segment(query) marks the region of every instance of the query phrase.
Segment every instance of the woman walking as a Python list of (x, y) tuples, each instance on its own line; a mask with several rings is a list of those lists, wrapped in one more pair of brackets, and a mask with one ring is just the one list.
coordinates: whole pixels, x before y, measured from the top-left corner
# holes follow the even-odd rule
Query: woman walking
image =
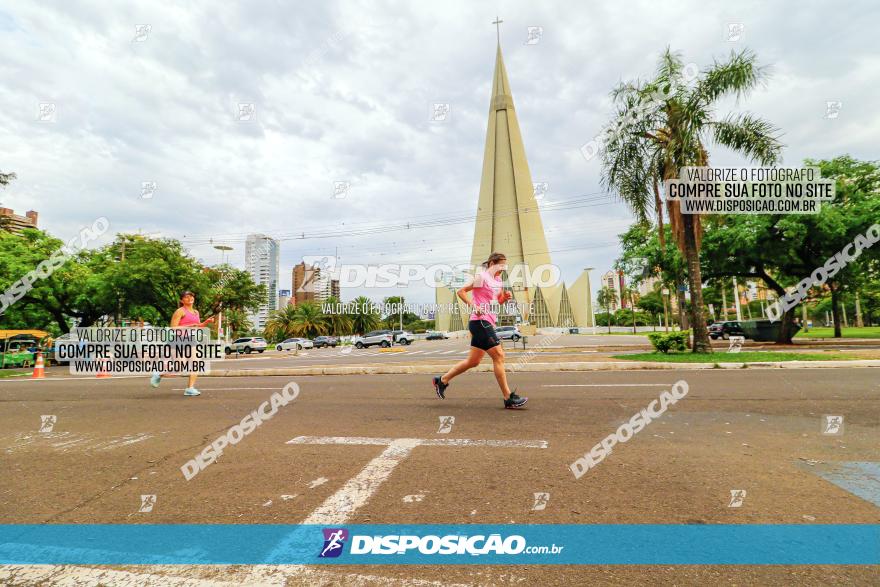
[[(190, 291), (186, 291), (181, 295), (180, 302), (181, 305), (172, 316), (170, 324), (171, 328), (181, 328), (185, 327), (194, 328), (200, 328), (215, 321), (213, 317), (201, 321), (198, 311), (193, 308), (195, 299), (194, 294)], [(194, 372), (188, 375), (188, 385), (184, 392), (183, 396), (197, 396), (201, 394), (195, 387), (197, 376)], [(158, 372), (154, 372), (150, 380), (152, 387), (159, 387), (161, 380), (162, 374)]]
[[(501, 272), (507, 269), (505, 254), (496, 252), (491, 254), (475, 277), (457, 292), (457, 297), (473, 310), (468, 325), (471, 336), (469, 357), (460, 362), (443, 375), (433, 377), (433, 386), (439, 399), (445, 399), (445, 391), (453, 378), (480, 364), (484, 355), (488, 353), (493, 362), (493, 370), (504, 400), (504, 408), (519, 408), (525, 405), (528, 399), (510, 391), (507, 381), (504, 362), (504, 352), (494, 328), (498, 317), (490, 310), (494, 299), (503, 305), (510, 297), (510, 293), (502, 290)], [(468, 291), (472, 296), (472, 301), (468, 299)]]

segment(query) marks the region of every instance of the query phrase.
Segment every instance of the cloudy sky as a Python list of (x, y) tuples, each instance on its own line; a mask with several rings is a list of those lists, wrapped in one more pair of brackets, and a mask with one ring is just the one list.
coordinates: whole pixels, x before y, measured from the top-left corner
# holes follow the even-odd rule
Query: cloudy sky
[[(327, 1), (318, 3), (244, 2), (129, 3), (83, 2), (0, 2), (0, 170), (19, 176), (0, 196), (4, 207), (40, 211), (40, 227), (67, 239), (100, 215), (110, 219), (112, 232), (135, 231), (178, 238), (206, 264), (221, 261), (211, 243), (235, 246), (229, 260), (242, 266), (245, 234), (258, 231), (282, 239), (281, 288), (290, 288), (290, 268), (305, 255), (338, 254), (343, 263), (456, 263), (468, 261), (479, 185), (495, 46), (495, 15), (502, 17), (502, 45), (534, 182), (550, 184), (543, 217), (552, 256), (570, 283), (584, 266), (609, 269), (618, 252), (616, 236), (631, 222), (628, 210), (609, 197), (590, 206), (553, 211), (551, 204), (601, 194), (598, 160), (586, 161), (578, 151), (610, 118), (609, 90), (619, 81), (649, 76), (667, 44), (700, 67), (743, 47), (753, 49), (771, 74), (766, 86), (740, 103), (724, 103), (718, 114), (745, 109), (764, 117), (784, 130), (784, 164), (848, 153), (860, 158), (878, 158), (880, 69), (876, 30), (880, 12), (871, 2), (851, 2), (844, 8), (821, 2), (760, 3), (653, 2), (553, 3), (448, 1), (440, 3)], [(362, 230), (436, 219), (460, 219), (437, 227), (374, 231)], [(741, 164), (745, 161), (719, 148), (710, 149), (713, 165)], [(432, 290), (422, 287), (403, 292), (413, 301), (433, 302)], [(445, 122), (430, 120), (433, 103), (450, 104)], [(255, 104), (251, 120), (239, 120), (240, 104)], [(351, 183), (345, 197), (333, 198), (335, 182)], [(543, 28), (538, 43), (527, 44), (529, 26)], [(152, 197), (142, 198), (143, 182), (156, 182)], [(828, 117), (826, 102), (841, 102), (838, 114)], [(364, 292), (343, 291), (345, 300)], [(373, 234), (332, 236), (353, 231)]]

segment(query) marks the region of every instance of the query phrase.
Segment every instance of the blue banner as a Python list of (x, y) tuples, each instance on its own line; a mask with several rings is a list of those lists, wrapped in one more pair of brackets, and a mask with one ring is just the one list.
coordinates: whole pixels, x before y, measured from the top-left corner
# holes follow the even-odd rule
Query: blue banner
[(44, 525), (0, 525), (0, 564), (78, 564), (101, 565), (159, 564), (460, 564), (673, 565), (745, 565), (768, 564), (795, 565), (880, 565), (880, 524), (818, 525), (351, 525), (329, 526), (307, 525), (118, 525)]

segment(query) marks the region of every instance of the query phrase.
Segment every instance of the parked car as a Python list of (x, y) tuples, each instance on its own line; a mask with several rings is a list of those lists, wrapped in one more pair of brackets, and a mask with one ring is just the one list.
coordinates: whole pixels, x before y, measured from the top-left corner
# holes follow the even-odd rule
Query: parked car
[(392, 332), (393, 338), (393, 342), (400, 344), (407, 345), (411, 344), (415, 340), (415, 336), (411, 333), (404, 330), (394, 330), (390, 332)]
[(314, 346), (317, 348), (327, 347), (331, 347), (335, 348), (339, 343), (338, 338), (331, 336), (317, 336), (313, 341)]
[(522, 336), (517, 326), (500, 326), (495, 328), (496, 333), (500, 340), (512, 339), (515, 343), (520, 340)]
[(254, 351), (262, 353), (266, 350), (267, 344), (264, 338), (260, 337), (242, 337), (244, 338), (239, 338), (226, 345), (225, 350), (226, 355), (235, 352), (249, 354)]
[(35, 356), (33, 351), (37, 345), (36, 341), (30, 337), (24, 337), (21, 335), (14, 335), (14, 336), (0, 340), (0, 368), (15, 367), (20, 367), (27, 368), (34, 364)]
[(721, 338), (725, 340), (729, 339), (732, 336), (746, 336), (741, 324), (736, 321), (730, 321), (726, 322), (715, 322), (708, 327), (709, 336), (713, 339)]
[(312, 340), (305, 338), (289, 338), (276, 345), (276, 351), (292, 350), (297, 349), (295, 350), (311, 349), (316, 345)]
[(390, 347), (393, 341), (393, 335), (390, 330), (378, 330), (376, 331), (369, 332), (363, 336), (358, 336), (354, 338), (354, 346), (359, 349), (375, 345), (383, 347)]
[(450, 338), (447, 333), (439, 331), (428, 331), (425, 340), (442, 340)]

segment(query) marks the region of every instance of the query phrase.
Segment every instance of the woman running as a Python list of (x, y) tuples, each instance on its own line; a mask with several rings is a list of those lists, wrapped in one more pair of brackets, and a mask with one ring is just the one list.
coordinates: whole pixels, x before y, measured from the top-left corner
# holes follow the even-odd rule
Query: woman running
[[(200, 328), (206, 325), (214, 322), (214, 318), (210, 317), (204, 321), (200, 320), (199, 312), (193, 308), (195, 299), (194, 294), (190, 291), (185, 291), (181, 296), (180, 301), (181, 307), (178, 308), (172, 316), (170, 324), (171, 328), (185, 327), (196, 328)], [(197, 396), (201, 394), (195, 387), (197, 376), (194, 372), (188, 375), (188, 385), (184, 392), (183, 396)], [(161, 380), (162, 374), (158, 372), (154, 372), (150, 380), (152, 387), (159, 387)]]
[[(437, 396), (441, 399), (445, 399), (445, 391), (453, 378), (480, 364), (484, 354), (488, 353), (493, 362), (493, 370), (503, 396), (505, 408), (519, 408), (525, 405), (528, 399), (510, 391), (507, 381), (504, 362), (504, 352), (494, 328), (496, 323), (496, 314), (491, 311), (492, 300), (496, 300), (503, 305), (510, 297), (510, 292), (502, 291), (501, 272), (507, 269), (505, 254), (496, 252), (491, 254), (475, 277), (457, 292), (457, 296), (469, 307), (473, 309), (468, 326), (472, 336), (469, 356), (444, 374), (433, 378), (433, 383)], [(472, 292), (473, 302), (468, 300), (467, 292)]]

